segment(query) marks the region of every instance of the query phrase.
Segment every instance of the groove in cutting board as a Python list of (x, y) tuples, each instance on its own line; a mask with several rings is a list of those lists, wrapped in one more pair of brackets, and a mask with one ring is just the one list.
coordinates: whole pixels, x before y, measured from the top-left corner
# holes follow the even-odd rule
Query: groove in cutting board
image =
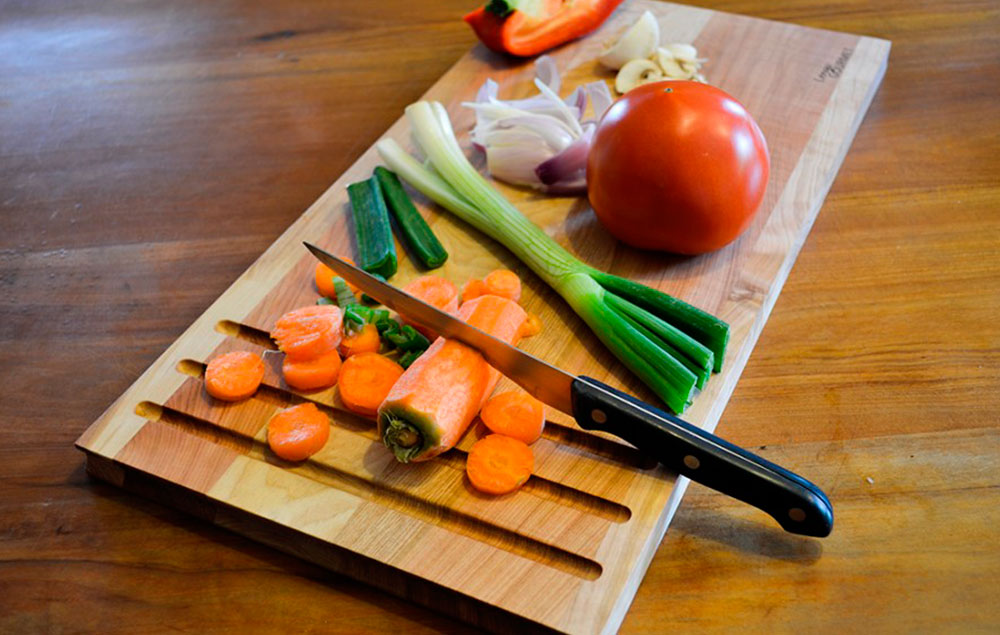
[(283, 461), (268, 450), (266, 442), (256, 438), (248, 437), (233, 429), (220, 428), (212, 422), (166, 406), (144, 401), (136, 406), (135, 413), (149, 420), (167, 424), (193, 436), (237, 450), (251, 458), (293, 470), (301, 476), (431, 523), (444, 527), (454, 532), (587, 580), (594, 580), (601, 576), (602, 568), (600, 564), (588, 558), (497, 525), (447, 506), (428, 501), (404, 490), (366, 479), (313, 458), (300, 463)]

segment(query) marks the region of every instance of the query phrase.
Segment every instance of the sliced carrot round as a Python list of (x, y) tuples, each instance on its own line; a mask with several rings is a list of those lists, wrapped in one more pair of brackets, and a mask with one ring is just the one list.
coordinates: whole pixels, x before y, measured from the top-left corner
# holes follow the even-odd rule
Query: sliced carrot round
[(521, 295), (521, 282), (518, 276), (514, 272), (503, 269), (493, 271), (486, 276), (483, 281), (485, 286), (485, 293), (507, 298), (515, 302), (519, 302)]
[[(333, 279), (338, 274), (321, 262), (317, 262), (314, 272), (314, 279), (317, 289), (321, 295), (335, 300), (337, 297), (336, 290), (333, 283)], [(345, 282), (355, 295), (359, 292), (358, 288), (345, 280)], [(342, 257), (341, 259), (353, 266), (354, 263), (351, 259)]]
[(403, 372), (403, 367), (389, 358), (376, 353), (362, 353), (347, 358), (343, 363), (338, 384), (341, 400), (348, 409), (359, 414), (372, 417), (376, 415), (379, 407)]
[(297, 390), (314, 390), (331, 387), (336, 384), (341, 365), (341, 359), (338, 351), (334, 350), (309, 360), (295, 360), (286, 356), (282, 365), (282, 371), (285, 382), (289, 386)]
[(235, 351), (215, 357), (208, 363), (205, 373), (205, 386), (208, 393), (216, 399), (227, 401), (237, 401), (248, 398), (256, 392), (263, 378), (265, 371), (265, 367), (261, 358), (254, 353), (245, 351)]
[(498, 434), (492, 434), (476, 442), (471, 448), (467, 458), (466, 471), (472, 485), (481, 492), (499, 495), (515, 491), (528, 480), (533, 469), (533, 454), (531, 448), (525, 443), (514, 438)]
[(332, 305), (311, 305), (287, 312), (279, 318), (271, 334), (278, 346), (287, 356), (296, 360), (306, 360), (318, 357), (336, 349), (342, 338), (342, 312), (339, 307)]
[(381, 345), (381, 337), (375, 324), (368, 323), (355, 333), (344, 336), (339, 347), (340, 352), (344, 358), (362, 353), (371, 352), (379, 352)]
[(538, 315), (532, 313), (528, 313), (527, 318), (522, 326), (521, 332), (520, 334), (522, 338), (526, 338), (531, 337), (540, 333), (542, 329), (542, 323)]
[(486, 286), (482, 279), (470, 279), (463, 286), (461, 293), (462, 302), (466, 302), (486, 294)]
[[(459, 292), (453, 283), (445, 278), (434, 275), (424, 275), (413, 280), (402, 289), (411, 295), (448, 313), (456, 313), (459, 306)], [(404, 323), (412, 326), (431, 340), (435, 339), (437, 334), (430, 330), (408, 320), (405, 316), (401, 316)]]
[(280, 458), (290, 461), (301, 461), (316, 453), (325, 445), (329, 437), (330, 429), (329, 418), (312, 403), (305, 403), (278, 412), (269, 421), (267, 427), (267, 437), (270, 448)]
[(545, 411), (543, 403), (525, 392), (514, 390), (495, 395), (488, 400), (480, 412), (480, 417), (484, 423), (492, 432), (517, 439), (529, 445), (538, 440), (542, 433), (545, 422)]

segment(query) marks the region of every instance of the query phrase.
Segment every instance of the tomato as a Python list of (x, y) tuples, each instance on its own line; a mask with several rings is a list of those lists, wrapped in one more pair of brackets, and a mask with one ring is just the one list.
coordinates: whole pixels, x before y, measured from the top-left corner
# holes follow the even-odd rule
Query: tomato
[(665, 81), (643, 85), (627, 93), (610, 107), (598, 125), (587, 162), (587, 180), (589, 200), (600, 222), (618, 239), (635, 247), (687, 254), (698, 254), (716, 250), (732, 242), (747, 228), (763, 197), (769, 173), (769, 155), (765, 139), (756, 122), (741, 104), (719, 88), (692, 81)]

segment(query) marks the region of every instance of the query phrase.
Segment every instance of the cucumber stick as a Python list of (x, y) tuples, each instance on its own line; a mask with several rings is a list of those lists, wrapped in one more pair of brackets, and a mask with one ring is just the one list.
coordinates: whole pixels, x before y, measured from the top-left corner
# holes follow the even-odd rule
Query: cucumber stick
[(396, 174), (380, 165), (375, 168), (374, 174), (380, 186), (388, 208), (395, 220), (405, 243), (413, 254), (426, 269), (433, 269), (442, 266), (448, 258), (447, 253), (423, 217), (417, 210), (403, 188)]
[(347, 189), (352, 209), (359, 256), (359, 266), (368, 273), (378, 274), (387, 280), (397, 272), (397, 259), (388, 212), (378, 181), (373, 177), (364, 181), (350, 184)]

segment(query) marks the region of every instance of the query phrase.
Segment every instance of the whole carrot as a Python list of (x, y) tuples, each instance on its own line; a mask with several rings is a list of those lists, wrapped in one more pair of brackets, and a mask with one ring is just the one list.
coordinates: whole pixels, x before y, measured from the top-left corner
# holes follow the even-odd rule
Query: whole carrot
[[(438, 338), (406, 371), (395, 383), (378, 410), (379, 433), (386, 445), (401, 462), (427, 460), (453, 447), (474, 419), (499, 379), (499, 373), (489, 365), (478, 351), (458, 341)], [(518, 304), (508, 299), (492, 295), (485, 295), (463, 304), (459, 309), (458, 316), (473, 326), (515, 346), (527, 315)]]

